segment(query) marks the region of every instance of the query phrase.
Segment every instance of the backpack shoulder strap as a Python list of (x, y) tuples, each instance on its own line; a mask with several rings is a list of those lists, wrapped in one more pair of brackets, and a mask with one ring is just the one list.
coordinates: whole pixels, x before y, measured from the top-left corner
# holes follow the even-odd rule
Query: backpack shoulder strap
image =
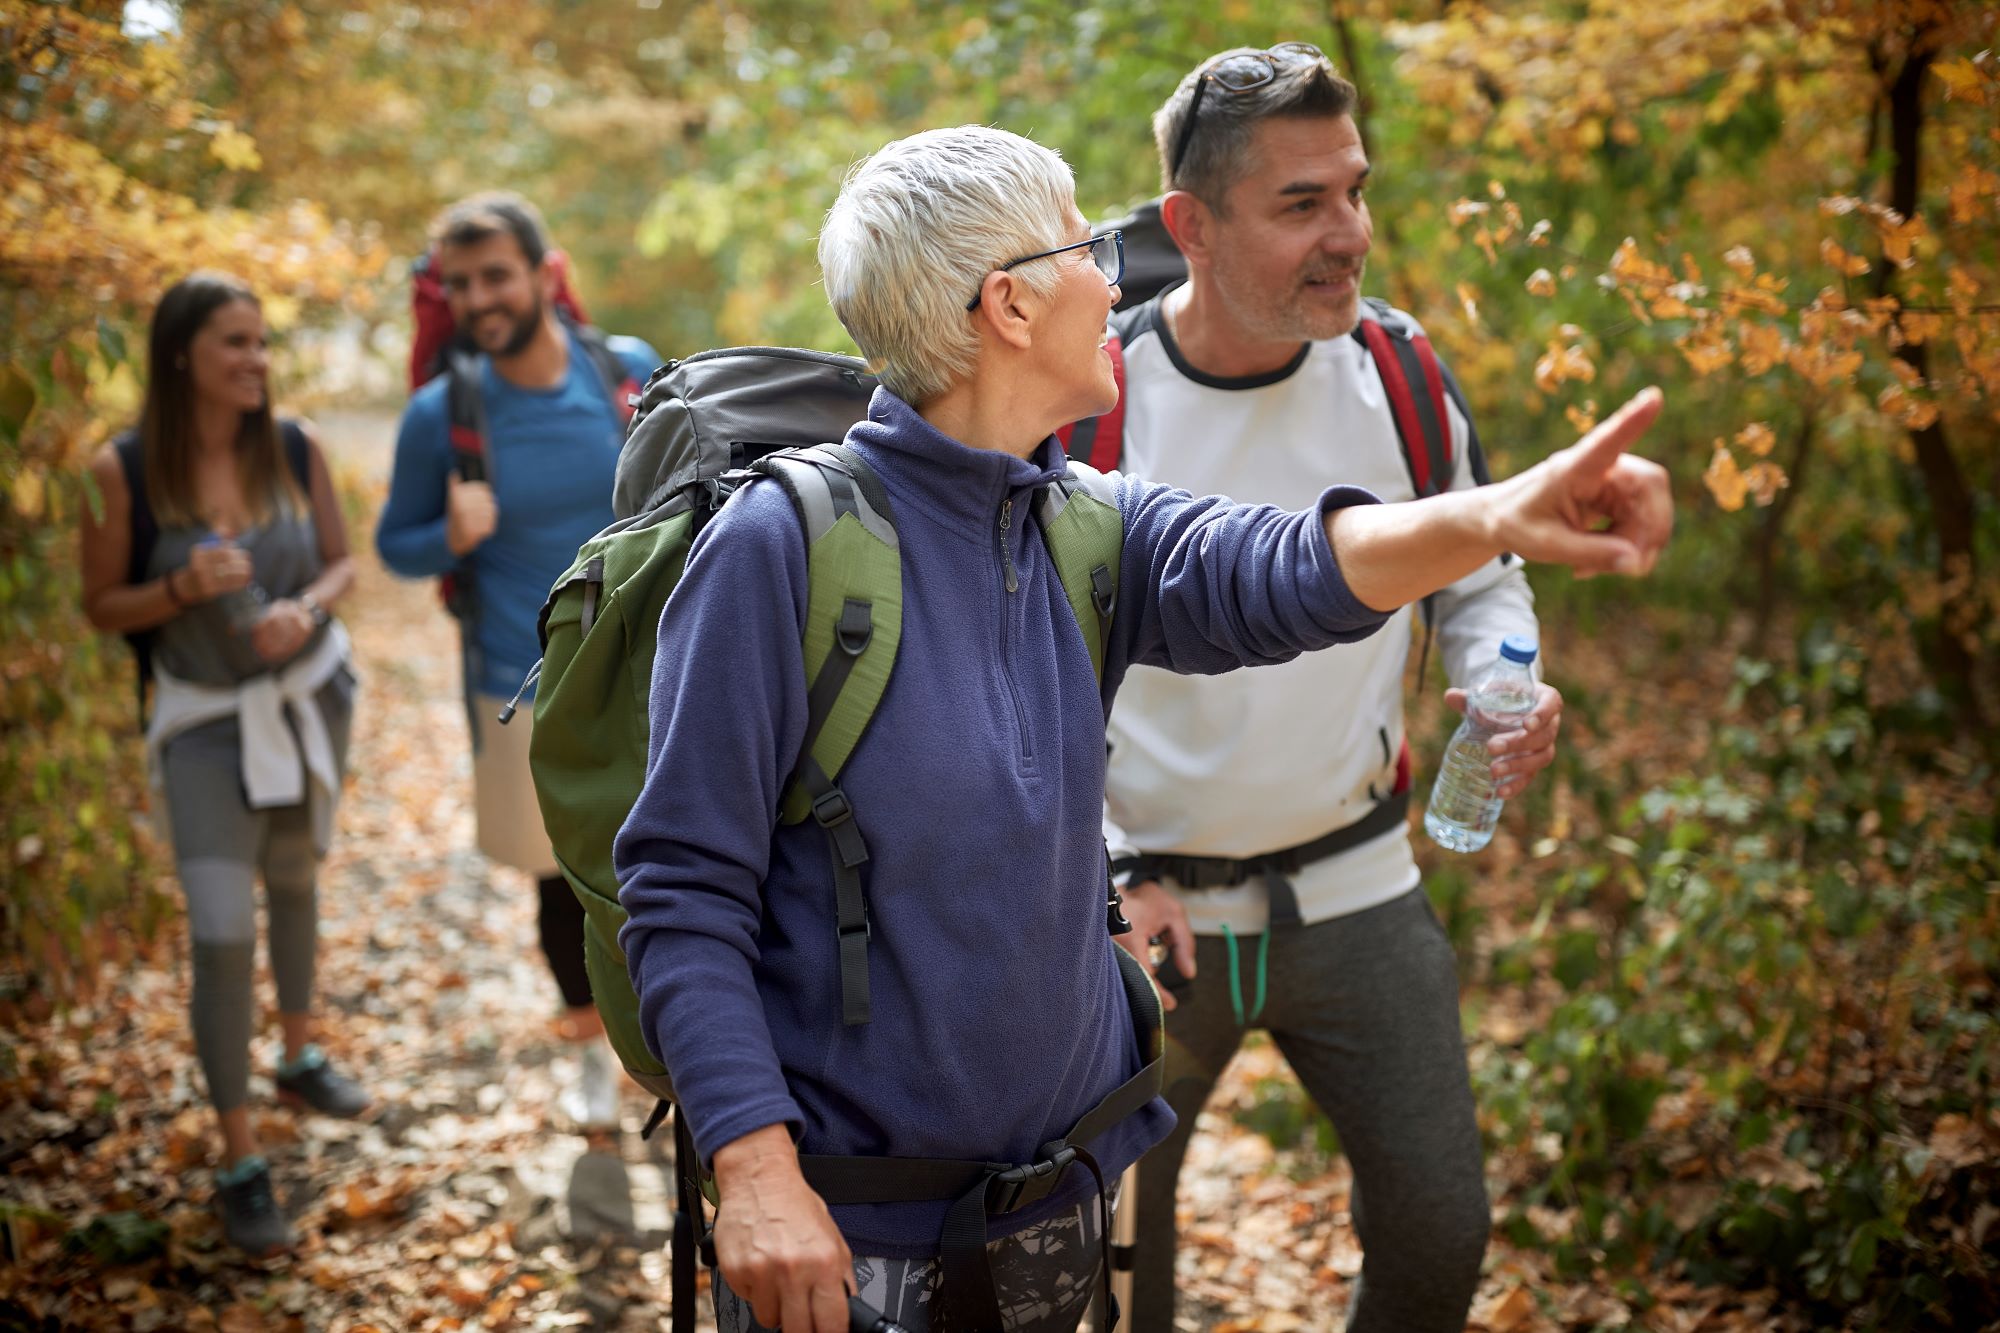
[(851, 804), (836, 780), (873, 717), (890, 678), (900, 637), (902, 598), (900, 547), (885, 487), (859, 454), (844, 445), (828, 444), (770, 454), (752, 465), (752, 473), (772, 477), (784, 486), (802, 520), (807, 544), (809, 593), (802, 652), (808, 684), (808, 717), (801, 755), (781, 803), (781, 822), (800, 823), (810, 816), (825, 832), (834, 869), (843, 1020), (848, 1025), (866, 1024), (871, 1018), (866, 952), (870, 929), (861, 874), (869, 855)]
[[(1471, 418), (1455, 382), (1444, 369), (1426, 335), (1414, 319), (1377, 298), (1367, 298), (1362, 305), (1361, 318), (1352, 335), (1370, 353), (1382, 381), (1415, 493), (1420, 499), (1449, 490), (1453, 471), (1451, 437), (1445, 403), (1448, 395), (1458, 403), (1469, 428)], [(1418, 681), (1425, 680), (1435, 629), (1435, 593), (1421, 600), (1424, 634), (1418, 665)], [(1474, 442), (1471, 454), (1476, 477), (1485, 466)]]
[(1102, 684), (1119, 583), (1123, 538), (1123, 522), (1112, 481), (1090, 465), (1072, 461), (1068, 475), (1036, 492), (1035, 512), (1057, 574), (1089, 649), (1094, 673)]
[(130, 546), (127, 582), (135, 584), (142, 581), (159, 534), (156, 516), (152, 508), (146, 482), (143, 440), (138, 430), (118, 436), (113, 446), (122, 470), (128, 493)]
[(630, 425), (642, 386), (621, 357), (609, 346), (608, 337), (602, 330), (587, 324), (570, 324), (571, 328), (586, 351), (622, 428)]
[(487, 426), (482, 397), (483, 357), (456, 347), (446, 350), (443, 374), (447, 381), (446, 388), (448, 437), (455, 468), (462, 481), (490, 481), (490, 455)]
[(1427, 337), (1411, 317), (1372, 297), (1363, 303), (1361, 318), (1352, 335), (1370, 353), (1381, 376), (1416, 495), (1421, 499), (1449, 489), (1452, 473), (1452, 449), (1446, 406), (1446, 376)]
[(1086, 464), (1100, 473), (1117, 470), (1121, 466), (1126, 394), (1126, 371), (1124, 349), (1145, 325), (1144, 312), (1153, 306), (1149, 303), (1114, 312), (1110, 320), (1106, 348), (1111, 360), (1118, 396), (1118, 402), (1107, 413), (1071, 424), (1057, 433), (1067, 455), (1072, 461)]
[(277, 422), (289, 467), (302, 492), (307, 496), (309, 503), (311, 498), (312, 453), (310, 441), (302, 427), (294, 420), (287, 418)]
[[(113, 446), (123, 474), (128, 494), (128, 522), (129, 546), (127, 582), (135, 585), (144, 581), (151, 556), (158, 540), (159, 529), (146, 484), (143, 440), (139, 432), (134, 430), (118, 437)], [(158, 632), (156, 628), (132, 632), (124, 636), (134, 655), (138, 717), (143, 731), (146, 719), (146, 688), (152, 677), (152, 650)]]

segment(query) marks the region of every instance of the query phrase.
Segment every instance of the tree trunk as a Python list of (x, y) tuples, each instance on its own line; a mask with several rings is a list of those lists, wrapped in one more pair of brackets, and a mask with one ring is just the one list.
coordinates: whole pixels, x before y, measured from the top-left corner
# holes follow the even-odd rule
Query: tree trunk
[[(1976, 725), (1984, 722), (1982, 702), (1975, 678), (1976, 659), (1965, 641), (1978, 622), (1973, 503), (1963, 472), (1947, 440), (1941, 418), (1928, 427), (1910, 432), (1929, 505), (1929, 516), (1938, 544), (1938, 577), (1952, 590), (1943, 603), (1932, 655), (1934, 668), (1949, 692), (1956, 695), (1968, 720)], [(1920, 212), (1923, 84), (1935, 54), (1926, 44), (1927, 34), (1919, 32), (1888, 90), (1891, 157), (1890, 206), (1908, 219)], [(1929, 379), (1929, 344), (1904, 344), (1893, 353), (1920, 376)], [(1886, 294), (1893, 285), (1888, 261), (1883, 261), (1880, 287)]]

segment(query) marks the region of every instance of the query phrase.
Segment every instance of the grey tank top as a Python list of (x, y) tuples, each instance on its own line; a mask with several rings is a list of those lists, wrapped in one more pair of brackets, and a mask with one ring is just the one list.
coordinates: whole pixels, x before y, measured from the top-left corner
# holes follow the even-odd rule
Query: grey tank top
[[(188, 609), (159, 627), (153, 651), (156, 667), (188, 682), (229, 688), (285, 664), (264, 662), (252, 647), (249, 633), (232, 630), (227, 596)], [(252, 555), (254, 583), (272, 600), (294, 596), (310, 584), (322, 569), (316, 527), (309, 510), (289, 516), (279, 509), (268, 522), (237, 537), (237, 543)], [(147, 578), (156, 578), (187, 564), (194, 547), (212, 535), (206, 526), (162, 527), (148, 564)], [(326, 631), (321, 627), (301, 649), (301, 655), (314, 649)]]

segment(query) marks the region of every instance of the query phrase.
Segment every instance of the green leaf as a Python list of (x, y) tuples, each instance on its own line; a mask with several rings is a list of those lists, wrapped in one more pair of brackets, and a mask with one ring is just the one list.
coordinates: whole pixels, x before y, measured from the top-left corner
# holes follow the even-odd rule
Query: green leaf
[(96, 322), (100, 351), (107, 369), (129, 360), (128, 347), (123, 333), (100, 314)]
[(14, 366), (0, 364), (0, 431), (10, 443), (18, 440), (28, 418), (37, 405), (37, 393), (31, 380)]
[(82, 1229), (65, 1237), (65, 1245), (73, 1251), (88, 1254), (105, 1264), (130, 1263), (164, 1253), (171, 1229), (163, 1222), (127, 1210), (98, 1216)]

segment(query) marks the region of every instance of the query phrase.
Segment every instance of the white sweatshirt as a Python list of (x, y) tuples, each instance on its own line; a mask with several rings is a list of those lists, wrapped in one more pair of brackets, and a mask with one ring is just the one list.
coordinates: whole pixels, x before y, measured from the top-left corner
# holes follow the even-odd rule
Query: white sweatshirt
[[(1408, 606), (1367, 641), (1306, 654), (1287, 664), (1214, 676), (1182, 676), (1146, 666), (1130, 671), (1110, 719), (1105, 833), (1113, 858), (1139, 851), (1242, 859), (1302, 844), (1359, 820), (1392, 791), (1403, 737), (1402, 682), (1417, 620)], [(1349, 336), (1312, 343), (1284, 370), (1234, 381), (1208, 376), (1186, 365), (1163, 326), (1157, 299), (1149, 304), (1124, 352), (1126, 376), (1122, 470), (1185, 489), (1296, 510), (1310, 506), (1329, 484), (1356, 484), (1391, 502), (1412, 499), (1414, 491), (1379, 374), (1369, 353)], [(1531, 595), (1519, 558), (1490, 562), (1436, 595), (1437, 645), (1451, 682), (1461, 685), (1494, 657), (1505, 634), (1537, 635)], [(1419, 877), (1406, 827), (1305, 867), (1292, 880), (1305, 923), (1376, 907), (1416, 886)], [(1180, 893), (1196, 933), (1261, 933), (1267, 925), (1266, 890), (1255, 880), (1237, 887)], [(1467, 422), (1449, 401), (1454, 490), (1474, 486)], [(1433, 771), (1437, 756), (1416, 756), (1417, 771)]]

